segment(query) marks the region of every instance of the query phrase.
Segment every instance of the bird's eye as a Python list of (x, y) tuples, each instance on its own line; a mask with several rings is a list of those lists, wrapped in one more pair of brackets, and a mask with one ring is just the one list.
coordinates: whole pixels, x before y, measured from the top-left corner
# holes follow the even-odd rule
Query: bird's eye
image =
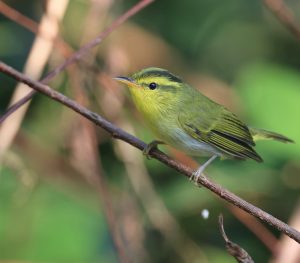
[(153, 82), (149, 84), (149, 88), (152, 90), (156, 89), (157, 85), (157, 84)]

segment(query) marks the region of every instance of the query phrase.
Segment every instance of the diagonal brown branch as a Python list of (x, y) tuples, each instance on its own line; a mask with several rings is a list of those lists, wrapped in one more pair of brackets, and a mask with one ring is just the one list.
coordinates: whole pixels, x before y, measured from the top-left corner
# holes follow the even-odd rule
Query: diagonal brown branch
[[(66, 96), (52, 89), (48, 86), (42, 83), (33, 80), (0, 61), (0, 71), (26, 84), (37, 91), (66, 106), (88, 119), (108, 132), (115, 138), (122, 140), (141, 150), (142, 150), (147, 146), (146, 143), (117, 127), (96, 113), (92, 112)], [(246, 201), (205, 177), (206, 176), (201, 176), (197, 183), (200, 184), (216, 194), (221, 198), (274, 227), (287, 235), (299, 243), (300, 243), (300, 232), (268, 213)], [(159, 150), (153, 150), (150, 155), (156, 159), (186, 176), (190, 178), (193, 174), (192, 168), (187, 167), (171, 158)]]
[(300, 42), (300, 27), (295, 21), (295, 19), (293, 13), (289, 8), (284, 2), (284, 0), (264, 0), (265, 5), (278, 19)]
[[(24, 74), (29, 74), (32, 78), (37, 79), (41, 76), (44, 68), (53, 50), (54, 45), (54, 41), (59, 32), (59, 26), (60, 22), (63, 18), (70, 0), (49, 0), (47, 2), (46, 11), (41, 18), (39, 24), (37, 24), (38, 32), (43, 32), (44, 38), (39, 34), (36, 35), (29, 53), (23, 68)], [(0, 161), (10, 146), (21, 125), (23, 119), (30, 104), (26, 103), (17, 113), (0, 127), (0, 136), (2, 139), (0, 142)], [(10, 105), (18, 101), (32, 91), (32, 90), (22, 83), (19, 83), (16, 87), (10, 101)], [(0, 12), (3, 11), (0, 3)], [(9, 15), (9, 10), (5, 13)]]
[(39, 32), (38, 26), (36, 22), (25, 16), (23, 14), (12, 8), (8, 5), (2, 1), (0, 1), (0, 13), (5, 16), (9, 18), (17, 23), (22, 25), (22, 26), (35, 33), (38, 34)]
[(251, 217), (252, 216), (248, 214), (229, 204), (228, 208), (234, 216), (252, 232), (272, 253), (274, 255), (278, 254), (277, 253), (277, 246), (278, 242), (275, 236), (272, 232), (268, 229), (259, 221), (255, 218)]
[[(99, 44), (109, 35), (117, 28), (121, 25), (127, 20), (134, 15), (151, 3), (155, 0), (142, 0), (139, 2), (122, 15), (116, 19), (113, 23), (98, 35), (95, 39), (88, 43), (82, 46), (79, 50), (72, 54), (69, 58), (65, 60), (65, 62), (57, 67), (46, 75), (41, 81), (43, 83), (48, 83), (48, 81), (61, 72), (66, 68), (80, 59), (84, 55), (93, 48)], [(4, 114), (0, 118), (0, 124), (8, 117), (14, 112), (33, 97), (36, 92), (32, 91), (25, 96), (19, 101), (14, 104), (8, 108)]]
[(50, 35), (46, 34), (44, 30), (40, 30), (39, 28), (39, 24), (30, 18), (26, 16), (21, 13), (0, 0), (0, 13), (4, 16), (30, 31), (35, 34), (38, 35), (44, 39), (54, 41), (54, 43), (60, 50), (62, 54), (66, 57), (72, 54), (73, 50), (72, 47), (61, 38), (59, 36), (55, 36), (55, 39), (53, 39), (53, 36), (48, 36)]

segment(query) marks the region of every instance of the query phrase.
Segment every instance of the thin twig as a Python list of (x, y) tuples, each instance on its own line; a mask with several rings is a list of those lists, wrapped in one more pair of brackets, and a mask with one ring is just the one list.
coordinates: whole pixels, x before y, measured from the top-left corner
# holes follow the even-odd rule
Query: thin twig
[(39, 32), (38, 24), (36, 22), (29, 18), (23, 15), (23, 14), (16, 10), (12, 8), (8, 5), (2, 1), (0, 1), (0, 13), (5, 16), (26, 28), (30, 31), (35, 32), (33, 33), (38, 34)]
[[(26, 84), (37, 91), (68, 107), (91, 121), (95, 124), (102, 128), (112, 135), (112, 137), (122, 140), (143, 151), (147, 145), (147, 144), (134, 136), (117, 127), (96, 113), (92, 112), (66, 96), (52, 89), (47, 85), (31, 79), (27, 76), (0, 61), (0, 71)], [(299, 243), (300, 243), (300, 232), (259, 208), (237, 196), (226, 189), (208, 179), (206, 176), (200, 176), (197, 183), (209, 189), (221, 198), (238, 207), (276, 228), (290, 237)], [(150, 155), (156, 159), (186, 176), (189, 177), (193, 176), (193, 171), (189, 168), (171, 158), (159, 150), (153, 150)]]
[[(76, 119), (79, 127), (73, 131), (74, 137), (72, 145), (73, 145), (73, 161), (78, 170), (80, 170), (88, 182), (94, 187), (98, 194), (99, 200), (102, 205), (102, 209), (107, 221), (107, 225), (117, 253), (118, 259), (120, 263), (127, 263), (131, 262), (132, 256), (127, 251), (128, 244), (122, 239), (122, 228), (119, 227), (117, 216), (113, 207), (113, 199), (107, 185), (105, 171), (103, 168), (97, 143), (96, 131), (97, 127), (87, 120), (82, 118), (78, 115)], [(85, 21), (83, 30), (84, 34), (81, 36), (82, 44), (84, 39), (93, 39), (98, 33), (97, 29), (104, 21), (110, 5), (113, 3), (109, 2), (104, 2), (101, 0), (92, 0)], [(78, 69), (78, 67), (72, 67), (68, 68), (74, 72), (70, 76), (71, 84), (76, 95), (76, 101), (80, 101), (85, 108), (90, 104), (86, 93), (86, 89), (82, 89), (81, 84), (87, 82), (87, 80), (90, 76), (90, 74), (84, 74), (87, 72)], [(90, 67), (94, 64), (95, 56), (89, 56), (86, 67)], [(80, 144), (84, 141), (84, 145)]]
[(246, 250), (245, 250), (237, 244), (231, 241), (227, 236), (224, 229), (223, 219), (223, 215), (221, 213), (219, 216), (219, 226), (221, 234), (225, 242), (227, 251), (231, 255), (240, 263), (254, 263), (253, 259), (251, 257)]
[[(175, 251), (175, 255), (178, 256), (180, 262), (193, 262), (193, 259), (197, 258), (199, 262), (206, 263), (208, 261), (200, 246), (191, 239), (184, 231), (165, 205), (163, 201), (158, 196), (150, 177), (144, 164), (142, 155), (133, 149), (128, 149), (128, 145), (126, 145), (120, 141), (116, 141), (117, 150), (124, 164), (128, 178), (131, 183), (132, 187), (139, 199), (151, 223), (161, 234), (169, 245)], [(126, 130), (133, 130), (128, 123), (119, 121), (118, 123), (122, 127), (126, 126)]]
[[(279, 241), (277, 247), (278, 252), (279, 253), (273, 254), (273, 259), (269, 262), (274, 263), (280, 263), (284, 262), (293, 263), (299, 263), (300, 261), (300, 247), (297, 243), (290, 239), (285, 236), (282, 236)], [(295, 205), (294, 211), (293, 212), (289, 220), (289, 224), (295, 228), (300, 230), (300, 205), (299, 200)]]
[[(86, 120), (81, 118), (79, 121), (80, 128), (76, 130), (77, 136), (81, 135), (80, 140), (85, 142), (84, 150), (86, 155), (82, 154), (74, 158), (77, 168), (82, 174), (90, 185), (95, 189), (97, 193), (102, 206), (103, 211), (106, 218), (107, 223), (110, 234), (120, 263), (127, 263), (131, 262), (126, 248), (126, 244), (122, 238), (122, 234), (119, 227), (118, 227), (116, 214), (113, 208), (112, 201), (112, 197), (108, 189), (104, 171), (99, 157), (100, 153), (98, 151), (97, 144), (96, 131), (96, 127)], [(80, 147), (80, 152), (83, 153), (82, 144)]]
[[(24, 74), (29, 74), (32, 78), (37, 79), (41, 77), (44, 68), (50, 56), (53, 51), (54, 41), (59, 32), (59, 26), (60, 22), (63, 18), (70, 0), (48, 0), (46, 11), (41, 18), (38, 27), (39, 32), (45, 32), (44, 35), (48, 37), (45, 39), (37, 35), (34, 40), (23, 69)], [(0, 161), (7, 150), (13, 141), (20, 127), (29, 106), (29, 103), (27, 103), (11, 118), (0, 127), (0, 136), (2, 139), (0, 142)], [(18, 101), (32, 91), (32, 90), (22, 83), (18, 83), (11, 98), (10, 105), (11, 105)], [(1, 9), (1, 1), (0, 3), (0, 11)]]
[[(99, 155), (96, 132), (97, 127), (87, 120), (76, 116), (75, 122), (78, 127), (72, 131), (72, 160), (73, 165), (82, 175), (91, 186), (95, 189), (101, 204), (101, 207), (105, 216), (110, 235), (112, 239), (117, 256), (120, 263), (127, 263), (131, 262), (126, 248), (126, 244), (122, 239), (122, 234), (117, 222), (117, 217), (112, 204), (112, 198), (107, 186), (105, 172), (103, 169)], [(81, 102), (84, 106), (88, 106), (88, 100), (84, 91), (80, 85), (82, 78), (85, 74), (80, 74), (78, 67), (72, 67), (68, 69), (71, 70), (70, 79), (72, 87), (75, 92), (76, 100)], [(84, 144), (79, 144), (84, 140)]]
[(293, 13), (289, 7), (285, 4), (283, 0), (264, 0), (265, 5), (278, 19), (300, 42), (300, 27), (295, 21), (295, 19)]
[(4, 16), (8, 18), (16, 23), (21, 26), (25, 28), (31, 32), (39, 36), (44, 39), (53, 41), (54, 43), (59, 49), (63, 55), (65, 57), (69, 56), (74, 52), (72, 47), (66, 42), (61, 38), (59, 36), (55, 36), (55, 39), (53, 39), (53, 36), (46, 33), (47, 31), (39, 29), (39, 23), (21, 13), (0, 0), (0, 13)]
[(255, 218), (251, 217), (248, 213), (246, 213), (231, 205), (229, 205), (228, 208), (234, 216), (250, 230), (267, 248), (271, 251), (273, 255), (277, 255), (277, 248), (278, 240), (268, 228)]
[[(90, 50), (99, 44), (109, 35), (117, 28), (120, 26), (131, 17), (153, 2), (155, 0), (142, 0), (139, 2), (122, 15), (115, 20), (112, 24), (103, 31), (93, 40), (82, 46), (79, 50), (74, 53), (60, 65), (53, 70), (48, 73), (41, 81), (41, 83), (48, 83), (50, 79), (57, 75), (61, 72), (66, 68), (77, 61)], [(14, 104), (7, 109), (5, 113), (1, 116), (0, 120), (0, 124), (8, 117), (19, 108), (33, 97), (36, 92), (32, 91), (27, 95), (19, 101)]]

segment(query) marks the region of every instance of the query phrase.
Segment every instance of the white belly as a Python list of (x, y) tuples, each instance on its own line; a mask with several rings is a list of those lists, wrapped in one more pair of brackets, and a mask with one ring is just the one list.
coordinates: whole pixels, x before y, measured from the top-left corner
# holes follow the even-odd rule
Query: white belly
[(179, 128), (177, 128), (172, 130), (172, 134), (170, 134), (171, 136), (167, 139), (165, 139), (165, 142), (178, 149), (183, 151), (188, 154), (194, 156), (210, 156), (215, 154), (219, 156), (223, 155), (219, 150), (212, 146), (204, 142), (199, 141), (195, 139), (190, 136), (183, 130)]

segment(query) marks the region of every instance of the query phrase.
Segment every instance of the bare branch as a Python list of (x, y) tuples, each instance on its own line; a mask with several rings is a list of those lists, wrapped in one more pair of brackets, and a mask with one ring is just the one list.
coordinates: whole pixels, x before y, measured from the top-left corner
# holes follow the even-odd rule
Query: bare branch
[[(77, 170), (81, 172), (90, 185), (93, 186), (97, 193), (100, 201), (103, 212), (106, 218), (108, 228), (117, 253), (118, 259), (120, 263), (128, 263), (132, 261), (133, 257), (132, 253), (128, 253), (128, 245), (123, 236), (123, 224), (121, 228), (118, 222), (119, 219), (114, 208), (113, 203), (112, 193), (110, 193), (106, 179), (105, 172), (102, 165), (101, 159), (101, 155), (98, 148), (98, 142), (96, 133), (97, 127), (87, 120), (78, 115), (77, 114), (75, 121), (78, 126), (72, 132), (71, 140), (72, 160), (73, 165)], [(86, 16), (83, 31), (84, 33), (81, 37), (81, 42), (86, 39), (92, 39), (97, 36), (99, 27), (104, 21), (112, 1), (94, 0), (90, 4), (88, 12)], [(70, 75), (70, 84), (75, 94), (76, 101), (80, 101), (84, 107), (88, 107), (89, 103), (88, 97), (85, 89), (82, 89), (81, 84), (86, 82), (90, 75), (85, 73), (77, 67), (71, 67), (67, 69), (72, 72)], [(95, 56), (89, 56), (86, 67), (91, 67), (95, 60)], [(84, 144), (80, 143), (84, 140)]]
[(278, 19), (300, 42), (300, 27), (295, 21), (295, 19), (293, 13), (289, 8), (284, 2), (283, 0), (264, 0), (265, 5)]
[[(43, 36), (47, 36), (46, 38), (42, 38), (39, 34), (36, 35), (29, 53), (23, 70), (24, 74), (30, 74), (31, 78), (37, 79), (41, 77), (44, 68), (53, 50), (54, 44), (54, 40), (57, 36), (59, 32), (59, 23), (63, 18), (70, 0), (48, 0), (46, 11), (41, 18), (37, 28), (39, 32), (44, 32)], [(26, 103), (15, 115), (0, 127), (0, 136), (2, 139), (0, 142), (0, 161), (14, 139), (20, 127), (24, 117), (30, 104)], [(23, 97), (32, 92), (32, 90), (22, 83), (18, 83), (11, 98), (10, 105), (11, 105), (22, 100), (23, 102)], [(0, 3), (0, 11), (1, 9), (1, 1)], [(9, 13), (8, 9), (6, 13)]]
[(278, 250), (278, 241), (275, 235), (263, 224), (255, 218), (248, 214), (229, 204), (228, 208), (234, 216), (250, 230), (267, 248), (271, 251), (273, 255), (276, 255)]
[(249, 254), (241, 247), (235, 243), (234, 243), (230, 240), (228, 238), (225, 232), (223, 222), (223, 218), (222, 214), (220, 215), (219, 216), (219, 226), (221, 234), (226, 244), (226, 248), (229, 254), (233, 256), (239, 263), (254, 263), (254, 262)]
[[(50, 79), (57, 75), (70, 65), (81, 59), (81, 57), (91, 50), (93, 48), (99, 44), (109, 35), (117, 28), (123, 24), (124, 22), (137, 13), (155, 0), (142, 0), (139, 2), (122, 15), (116, 19), (113, 23), (98, 35), (95, 39), (88, 43), (82, 46), (79, 50), (72, 54), (69, 58), (65, 60), (65, 62), (57, 67), (46, 75), (41, 81), (43, 83), (48, 83)], [(0, 120), (0, 124), (8, 117), (19, 108), (33, 97), (36, 92), (33, 91), (17, 102), (8, 108), (6, 112), (1, 116)]]
[[(146, 143), (117, 127), (96, 113), (92, 112), (66, 96), (52, 89), (48, 86), (42, 83), (33, 80), (0, 61), (0, 71), (26, 84), (37, 91), (68, 107), (102, 128), (112, 135), (112, 137), (122, 140), (141, 150), (145, 149), (147, 145)], [(259, 208), (251, 204), (215, 183), (210, 180), (205, 176), (200, 176), (197, 182), (208, 189), (213, 192), (221, 198), (238, 207), (276, 228), (290, 237), (299, 243), (300, 243), (300, 233), (295, 229)], [(176, 161), (160, 151), (155, 149), (151, 152), (151, 156), (156, 159), (186, 176), (190, 178), (193, 174), (192, 169)]]
[[(31, 32), (37, 35), (38, 35), (44, 39), (54, 41), (54, 43), (59, 49), (64, 57), (70, 56), (71, 55), (73, 51), (72, 47), (61, 38), (59, 36), (55, 36), (55, 40), (51, 35), (47, 34), (45, 30), (40, 30), (39, 27), (39, 23), (36, 22), (30, 18), (26, 16), (21, 13), (0, 0), (0, 13), (4, 16), (13, 21), (19, 25), (25, 28)], [(0, 117), (0, 123), (2, 122)]]
[(0, 13), (26, 28), (30, 31), (31, 31), (37, 34), (39, 33), (38, 25), (36, 22), (29, 18), (23, 15), (23, 14), (12, 8), (8, 5), (2, 1), (0, 1)]

